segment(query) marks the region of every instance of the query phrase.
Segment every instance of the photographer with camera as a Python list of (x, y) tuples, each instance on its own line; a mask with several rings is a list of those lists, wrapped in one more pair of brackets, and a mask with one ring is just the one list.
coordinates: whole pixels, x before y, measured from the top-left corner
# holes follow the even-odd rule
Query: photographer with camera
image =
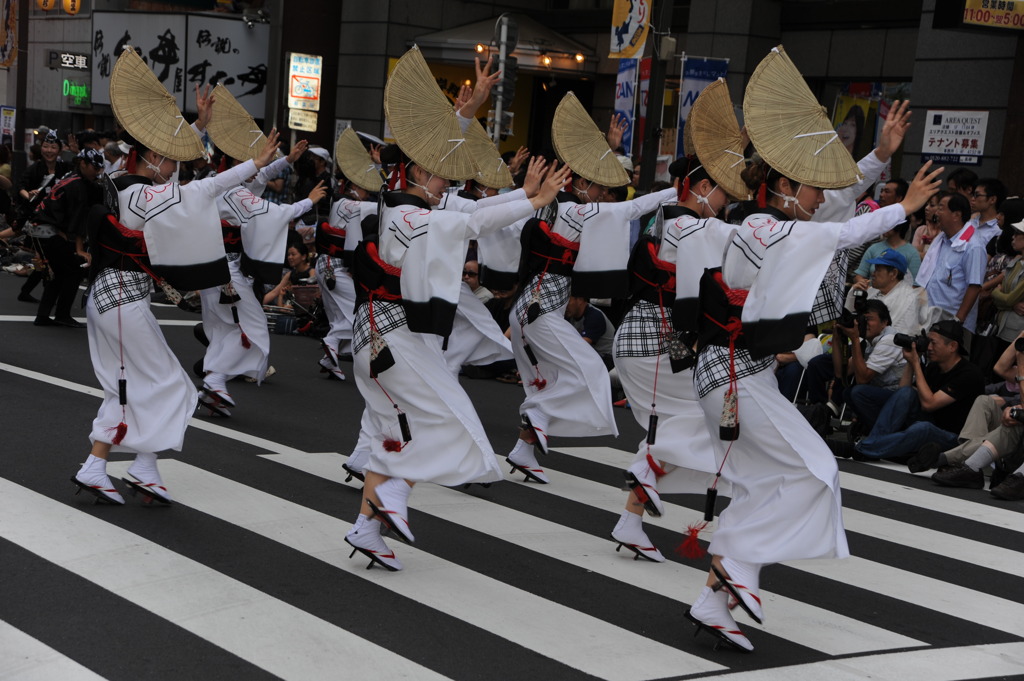
[[(984, 392), (984, 380), (980, 369), (963, 359), (966, 352), (963, 347), (964, 331), (962, 324), (951, 320), (943, 320), (933, 325), (926, 336), (915, 337), (897, 333), (893, 341), (902, 348), (906, 365), (900, 380), (900, 387), (883, 406), (869, 435), (855, 446), (861, 456), (872, 459), (891, 458), (903, 459), (919, 451), (926, 443), (935, 442), (945, 450), (957, 445), (957, 434), (963, 426), (975, 398)], [(922, 367), (921, 354), (927, 351), (928, 363)]]
[(1003, 353), (995, 365), (995, 372), (1006, 380), (1005, 384), (998, 384), (996, 393), (983, 395), (976, 399), (964, 425), (959, 434), (959, 445), (942, 452), (942, 447), (935, 443), (926, 444), (907, 463), (911, 473), (922, 472), (938, 465), (939, 469), (932, 477), (940, 485), (981, 489), (984, 485), (984, 469), (994, 464), (990, 489), (994, 497), (1009, 500), (1024, 499), (1024, 411), (1020, 406), (1020, 392), (1021, 368), (1024, 364), (1024, 331)]
[[(892, 341), (897, 334), (891, 323), (890, 312), (881, 300), (866, 300), (863, 304), (856, 323), (845, 326), (837, 323), (836, 332), (851, 341), (851, 355), (847, 371), (854, 379), (854, 385), (847, 387), (844, 393), (844, 399), (855, 412), (863, 432), (870, 431), (882, 408), (899, 387), (905, 363), (902, 350)], [(862, 332), (866, 347), (862, 348), (861, 337)]]
[(891, 317), (891, 326), (898, 333), (913, 333), (920, 329), (922, 324), (922, 310), (927, 307), (927, 295), (923, 288), (915, 288), (905, 279), (909, 266), (908, 261), (902, 253), (893, 249), (887, 249), (875, 257), (868, 259), (866, 263), (874, 266), (870, 279), (861, 279), (852, 285), (846, 300), (846, 309), (856, 313), (855, 305), (861, 292), (865, 292), (867, 300), (877, 299), (885, 303)]

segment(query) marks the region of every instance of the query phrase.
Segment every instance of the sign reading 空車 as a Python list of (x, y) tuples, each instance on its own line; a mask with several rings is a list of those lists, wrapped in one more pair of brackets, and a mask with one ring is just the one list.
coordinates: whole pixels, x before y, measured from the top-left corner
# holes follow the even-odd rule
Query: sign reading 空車
[(978, 165), (983, 154), (988, 118), (988, 111), (966, 111), (928, 110), (922, 143), (922, 161), (932, 161), (943, 164)]

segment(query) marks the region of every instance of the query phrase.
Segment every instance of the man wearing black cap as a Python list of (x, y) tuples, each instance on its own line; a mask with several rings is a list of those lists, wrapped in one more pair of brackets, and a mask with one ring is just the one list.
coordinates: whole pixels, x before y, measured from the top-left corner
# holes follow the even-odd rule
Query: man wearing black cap
[(900, 387), (886, 403), (869, 435), (856, 445), (856, 450), (861, 456), (872, 459), (905, 457), (913, 454), (926, 443), (935, 442), (945, 449), (955, 446), (959, 432), (976, 397), (984, 392), (984, 378), (979, 368), (962, 359), (966, 352), (963, 347), (963, 325), (953, 320), (943, 320), (933, 325), (928, 334), (928, 364), (922, 367), (916, 345), (902, 351), (907, 364), (900, 382)]

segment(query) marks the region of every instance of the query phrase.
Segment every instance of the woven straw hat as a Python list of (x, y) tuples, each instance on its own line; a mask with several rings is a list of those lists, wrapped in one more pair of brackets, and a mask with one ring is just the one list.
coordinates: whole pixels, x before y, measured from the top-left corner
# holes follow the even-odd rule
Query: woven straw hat
[(599, 129), (573, 92), (569, 91), (563, 98), (556, 109), (552, 124), (552, 142), (557, 155), (565, 163), (577, 174), (592, 182), (610, 187), (624, 186), (630, 182), (630, 177), (615, 156), (608, 144), (605, 136)]
[(798, 182), (825, 189), (841, 188), (854, 184), (861, 176), (854, 160), (839, 139), (824, 107), (819, 104), (783, 48), (779, 46), (773, 49), (756, 68), (746, 88), (743, 109), (746, 129), (757, 152), (773, 169)]
[(152, 71), (132, 47), (126, 47), (115, 64), (110, 79), (110, 101), (116, 119), (131, 136), (151, 150), (171, 160), (178, 161), (189, 161), (205, 155), (205, 151), (199, 137), (184, 118), (178, 109), (174, 98), (160, 82)]
[(383, 182), (381, 172), (375, 165), (370, 155), (360, 140), (359, 136), (353, 128), (349, 127), (345, 129), (337, 141), (335, 149), (335, 159), (338, 167), (349, 181), (368, 192), (378, 192)]
[(491, 139), (477, 120), (472, 120), (466, 132), (467, 143), (477, 168), (477, 173), (472, 179), (483, 186), (494, 189), (499, 189), (511, 186), (513, 182), (511, 171), (499, 153)]
[[(692, 136), (692, 131), (691, 118), (688, 117), (683, 127), (683, 154), (686, 156), (690, 156), (695, 154)], [(691, 112), (690, 116), (692, 116), (692, 107)]]
[(719, 78), (704, 89), (694, 103), (684, 129), (691, 131), (693, 149), (701, 163), (717, 184), (731, 196), (739, 200), (748, 200), (753, 197), (740, 175), (745, 166), (743, 153), (745, 144), (732, 104), (726, 80)]
[(213, 91), (214, 100), (212, 115), (207, 129), (214, 144), (230, 157), (242, 162), (257, 158), (268, 140), (247, 111), (222, 84), (218, 84)]
[(438, 87), (418, 47), (414, 46), (399, 60), (387, 82), (384, 95), (384, 108), (388, 123), (400, 149), (419, 166), (436, 176), (451, 180), (468, 180), (477, 174), (464, 134), (461, 130), (452, 105)]

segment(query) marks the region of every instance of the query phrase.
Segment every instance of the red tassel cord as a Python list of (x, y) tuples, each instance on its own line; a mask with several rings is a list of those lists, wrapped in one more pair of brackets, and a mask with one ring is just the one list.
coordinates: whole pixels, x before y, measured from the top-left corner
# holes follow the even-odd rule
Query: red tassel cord
[(679, 195), (679, 200), (680, 202), (684, 201), (688, 198), (690, 190), (690, 177), (687, 175), (684, 179), (682, 185)]
[(759, 208), (766, 208), (766, 183), (762, 182), (757, 192), (757, 204)]
[(397, 440), (393, 439), (385, 439), (383, 442), (383, 446), (386, 452), (399, 452), (403, 449), (403, 444)]
[(251, 343), (249, 339), (243, 331), (241, 334), (241, 343), (244, 349), (251, 349)]
[(676, 553), (682, 557), (695, 560), (705, 557), (707, 553), (706, 549), (699, 542), (698, 534), (707, 527), (708, 522), (704, 521), (699, 523), (692, 524), (687, 527), (686, 535), (683, 541), (676, 549)]

